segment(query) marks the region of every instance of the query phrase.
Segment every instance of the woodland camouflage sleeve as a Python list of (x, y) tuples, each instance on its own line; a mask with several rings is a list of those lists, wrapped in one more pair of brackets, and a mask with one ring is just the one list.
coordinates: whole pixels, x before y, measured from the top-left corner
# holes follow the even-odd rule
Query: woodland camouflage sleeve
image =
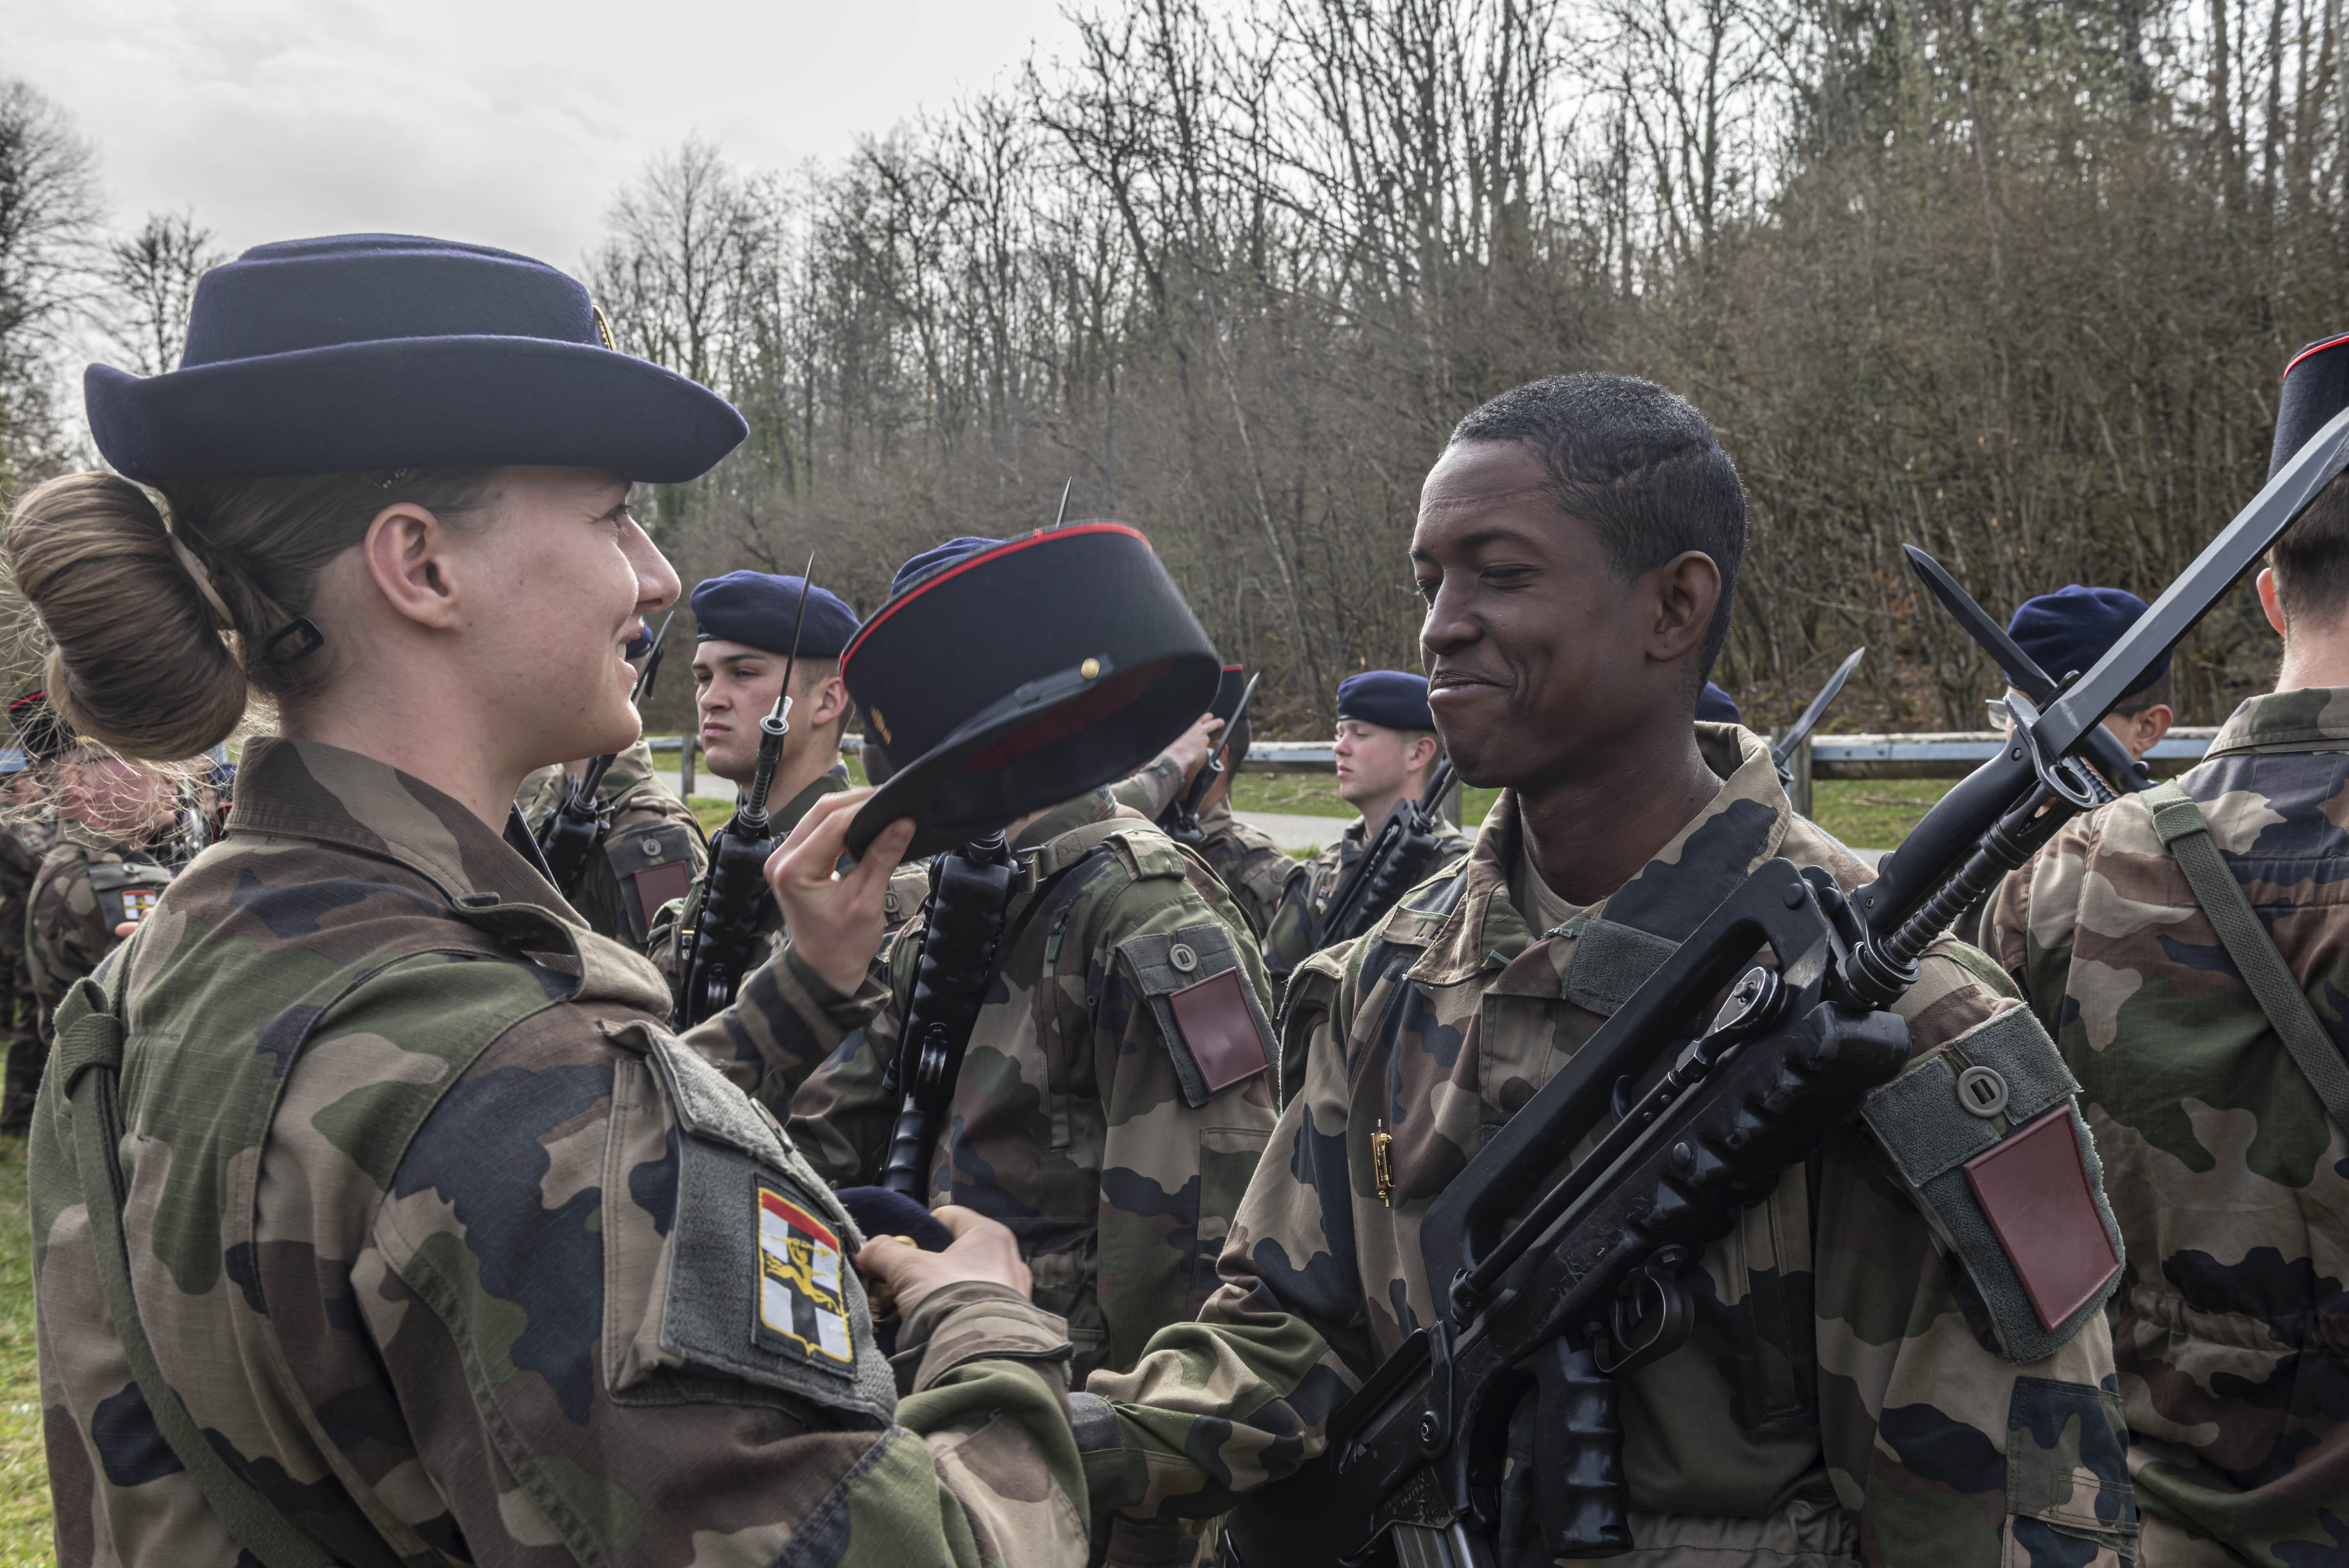
[(1162, 754), (1135, 774), (1111, 786), (1110, 792), (1118, 804), (1139, 812), (1154, 821), (1184, 790), (1184, 770), (1171, 757)]
[[(419, 1435), (422, 1465), (474, 1561), (487, 1565), (590, 1562), (610, 1568), (723, 1560), (882, 1568), (1079, 1568), (1085, 1551), (1084, 1478), (1065, 1411), (1065, 1325), (1005, 1288), (965, 1284), (933, 1294), (903, 1325), (899, 1348), (918, 1364), (888, 1420), (890, 1374), (869, 1343), (829, 1337), (789, 1300), (841, 1308), (838, 1250), (783, 1274), (732, 1271), (724, 1259), (771, 1253), (767, 1208), (804, 1220), (822, 1202), (773, 1167), (741, 1187), (707, 1178), (740, 1171), (741, 1154), (681, 1120), (653, 1062), (622, 1044), (586, 1060), (556, 1014), (513, 1029), (445, 1096), (409, 1149), (353, 1271), (356, 1302)], [(781, 1291), (783, 1321), (814, 1338), (761, 1332)], [(819, 1362), (818, 1342), (839, 1343), (839, 1364)], [(519, 1149), (533, 1158), (483, 1159), (490, 1148)]]
[(1096, 1506), (1117, 1506), (1135, 1519), (1213, 1516), (1263, 1481), (1285, 1475), (1321, 1451), (1323, 1422), (1371, 1367), (1350, 1208), (1348, 1097), (1340, 1046), (1346, 1006), (1323, 1019), (1305, 1050), (1305, 1083), (1281, 1114), (1216, 1263), (1221, 1284), (1194, 1322), (1162, 1328), (1131, 1373), (1094, 1373), (1089, 1390), (1116, 1402), (1125, 1460), (1120, 1478), (1095, 1493)]
[(786, 942), (768, 963), (750, 972), (732, 1006), (682, 1035), (683, 1040), (781, 1119), (787, 1113), (792, 1087), (803, 1084), (829, 1057), (855, 1046), (887, 999), (882, 985), (871, 973), (854, 994), (843, 996), (813, 972)]
[[(787, 1107), (773, 1108), (786, 1119), (791, 1137), (818, 1172), (835, 1186), (855, 1183), (879, 1166), (885, 1155), (899, 1106), (886, 1089), (887, 1068), (897, 1054), (904, 1011), (911, 989), (913, 961), (917, 957), (923, 925), (905, 925), (868, 975), (864, 992), (875, 999), (868, 1024), (845, 1037), (806, 1077)], [(906, 958), (902, 966), (885, 961), (901, 952)]]
[[(1998, 1564), (2113, 1568), (2135, 1554), (2137, 1527), (2110, 1336), (2100, 1305), (2089, 1307), (2060, 1346), (2033, 1345), (2019, 1362), (2001, 1351), (1966, 1237), (1951, 1224), (1940, 1186), (1912, 1187), (1864, 1124), (1839, 1126), (1822, 1150), (1813, 1229), (1818, 1426), (1829, 1476), (1845, 1505), (1859, 1513), (1867, 1560), (1908, 1568)], [(1911, 1075), (1925, 1075), (1987, 1060), (1999, 1061), (2021, 1087), (2020, 1059), (2062, 1075), (2053, 1045), (2023, 1008), (1983, 985), (1962, 953), (1946, 942), (1929, 954), (1899, 1011), (1911, 1026)]]
[(85, 866), (77, 865), (47, 878), (34, 889), (28, 915), (27, 947), (35, 990), (45, 1010), (54, 1008), (75, 980), (88, 974), (118, 943), (112, 928), (103, 919)]

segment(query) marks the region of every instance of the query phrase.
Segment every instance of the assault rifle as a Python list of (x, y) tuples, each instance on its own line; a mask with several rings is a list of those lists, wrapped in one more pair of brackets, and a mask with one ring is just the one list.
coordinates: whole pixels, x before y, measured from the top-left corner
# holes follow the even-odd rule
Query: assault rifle
[(1002, 831), (934, 857), (923, 937), (897, 1057), (889, 1068), (884, 1093), (905, 1092), (878, 1184), (907, 1196), (921, 1197), (927, 1183), (929, 1150), (953, 1096), (963, 1057), (992, 979), (1016, 865)]
[[(1480, 1151), (1423, 1216), (1422, 1260), (1441, 1315), (1406, 1341), (1326, 1422), (1327, 1451), (1287, 1479), (1258, 1488), (1229, 1516), (1224, 1534), (1230, 1558), (1246, 1568), (1303, 1568), (1392, 1554), (1407, 1568), (1489, 1568), (1629, 1550), (1615, 1380), (1683, 1344), (1694, 1316), (1681, 1271), (1906, 1061), (1907, 1028), (1889, 1009), (1917, 980), (1920, 956), (1951, 922), (2097, 796), (2079, 759), (2103, 717), (2349, 463), (2349, 410), (2310, 439), (2093, 669), (2043, 709), (2019, 690), (2005, 700), (2015, 725), (2010, 745), (1945, 795), (1867, 884), (1846, 899), (1824, 872), (1775, 859), (1756, 870)], [(1673, 1064), (1560, 1179), (1550, 1174), (1609, 1112), (1619, 1081), (1638, 1082), (1661, 1060)], [(1533, 1481), (1508, 1473), (1513, 1438)], [(1710, 998), (1734, 981), (1708, 1022)]]
[(1227, 771), (1225, 763), (1232, 739), (1245, 719), (1254, 692), (1262, 676), (1260, 672), (1249, 677), (1231, 712), (1220, 715), (1225, 725), (1213, 750), (1185, 796), (1171, 803), (1158, 821), (1163, 830), (1184, 843), (1197, 844), (1201, 836), (1197, 813), (1216, 779)]
[(1370, 929), (1406, 892), (1437, 870), (1444, 854), (1436, 836), (1442, 830), (1441, 806), (1457, 777), (1450, 758), (1440, 760), (1423, 797), (1398, 801), (1321, 916), (1313, 946), (1316, 950), (1358, 936)]
[(749, 790), (731, 819), (711, 840), (709, 868), (693, 926), (678, 934), (684, 949), (671, 1024), (681, 1031), (730, 1006), (749, 966), (763, 900), (771, 895), (763, 871), (776, 845), (765, 807), (790, 725), (791, 690), (814, 559), (812, 553), (803, 578), (785, 675), (772, 710), (760, 720), (761, 737), (756, 767)]
[[(601, 780), (617, 756), (608, 752), (594, 758), (580, 778), (569, 780), (555, 808), (537, 829), (537, 843), (557, 889), (567, 899), (575, 897), (586, 862), (606, 821), (598, 796)], [(666, 633), (674, 616), (673, 611), (655, 635), (632, 687), (632, 705), (647, 698), (659, 666)]]

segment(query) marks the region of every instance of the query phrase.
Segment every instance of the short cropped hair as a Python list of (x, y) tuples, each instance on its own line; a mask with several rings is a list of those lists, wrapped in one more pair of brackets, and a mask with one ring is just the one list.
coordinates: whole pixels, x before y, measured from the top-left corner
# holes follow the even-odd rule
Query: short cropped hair
[(1747, 531), (1746, 501), (1736, 470), (1704, 418), (1682, 397), (1651, 382), (1630, 377), (1586, 372), (1546, 377), (1499, 395), (1458, 422), (1447, 445), (1476, 441), (1521, 441), (1539, 457), (1547, 473), (1547, 492), (1561, 511), (1590, 527), (1612, 572), (1629, 582), (1691, 550), (1709, 555), (1721, 574), (1722, 593), (1702, 647), (1697, 686), (1708, 676), (1725, 644)]
[(2161, 676), (2122, 698), (2111, 711), (2116, 715), (2131, 716), (2143, 712), (2157, 705), (2172, 706), (2173, 693), (2170, 670), (2165, 669)]
[(2331, 480), (2275, 543), (2269, 553), (2278, 600), (2289, 624), (2307, 622), (2326, 627), (2340, 624), (2349, 607), (2349, 474)]

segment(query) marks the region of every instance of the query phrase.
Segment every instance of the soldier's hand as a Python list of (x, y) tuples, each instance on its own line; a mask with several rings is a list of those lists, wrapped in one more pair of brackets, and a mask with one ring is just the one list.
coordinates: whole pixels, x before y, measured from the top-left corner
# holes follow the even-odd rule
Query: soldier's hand
[(912, 820), (901, 820), (884, 830), (845, 877), (835, 872), (850, 823), (873, 789), (866, 787), (825, 796), (804, 816), (770, 858), (764, 871), (781, 910), (792, 946), (808, 966), (842, 995), (859, 989), (885, 934), (884, 901), (888, 881), (916, 829)]
[(1210, 712), (1201, 716), (1189, 729), (1166, 748), (1164, 755), (1175, 761), (1182, 769), (1185, 789), (1189, 788), (1206, 764), (1213, 749), (1216, 737), (1224, 727), (1224, 721)]
[(870, 1278), (893, 1289), (899, 1317), (911, 1314), (923, 1296), (936, 1288), (969, 1280), (1006, 1285), (1026, 1297), (1031, 1291), (1031, 1274), (1019, 1254), (1016, 1238), (1007, 1227), (970, 1209), (951, 1205), (934, 1210), (934, 1216), (955, 1234), (953, 1243), (943, 1252), (926, 1252), (894, 1237), (876, 1238), (854, 1257), (854, 1266)]

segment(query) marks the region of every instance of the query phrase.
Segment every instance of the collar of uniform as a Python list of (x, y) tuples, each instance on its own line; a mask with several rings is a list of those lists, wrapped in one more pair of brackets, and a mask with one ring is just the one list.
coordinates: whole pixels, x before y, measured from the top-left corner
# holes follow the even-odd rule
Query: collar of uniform
[(2216, 757), (2228, 752), (2279, 748), (2338, 749), (2349, 743), (2349, 687), (2309, 687), (2255, 696), (2243, 702), (2220, 728), (2205, 757)]
[(1075, 829), (1121, 814), (1147, 821), (1141, 814), (1120, 807), (1105, 789), (1098, 789), (1046, 811), (1020, 830), (1010, 845), (1016, 851), (1035, 850)]
[(1585, 911), (1554, 934), (1532, 934), (1506, 891), (1517, 851), (1519, 815), (1513, 790), (1498, 796), (1464, 866), (1462, 893), (1449, 916), (1409, 974), (1413, 981), (1431, 985), (1454, 985), (1486, 970), (1504, 970), (1491, 988), (1496, 993), (1557, 995), (1572, 944), (1595, 921), (1610, 921), (1676, 942), (1685, 939), (1750, 872), (1775, 853), (1786, 833), (1792, 811), (1765, 743), (1741, 727), (1699, 726), (1699, 753), (1723, 783), (1711, 801), (1633, 877), (1595, 909)]
[(378, 760), (323, 743), (273, 738), (248, 742), (243, 755), (228, 831), (306, 839), (336, 845), (407, 866), (433, 882), (450, 899), (492, 892), (502, 902), (537, 904), (576, 924), (585, 923), (543, 876), (504, 838), (445, 793)]

